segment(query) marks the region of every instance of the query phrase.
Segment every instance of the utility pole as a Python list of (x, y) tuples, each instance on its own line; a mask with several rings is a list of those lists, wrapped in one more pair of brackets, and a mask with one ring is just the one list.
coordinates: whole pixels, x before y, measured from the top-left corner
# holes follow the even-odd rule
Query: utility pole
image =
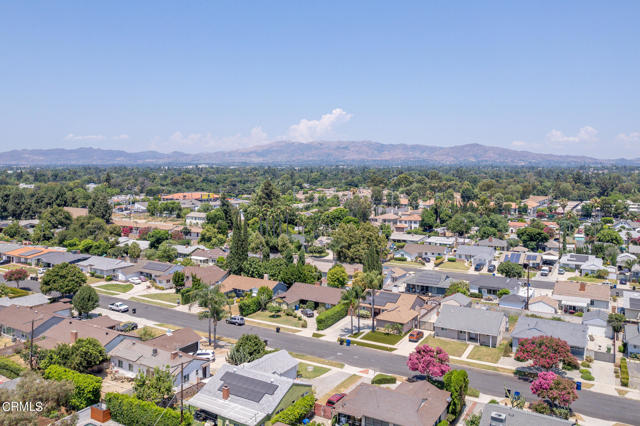
[(31, 323), (30, 343), (30, 354), (29, 359), (30, 369), (33, 370), (33, 347), (34, 327), (34, 322), (35, 318), (32, 318)]
[(529, 291), (530, 287), (530, 275), (529, 271), (530, 266), (529, 263), (525, 263), (522, 265), (526, 268), (527, 274), (527, 293), (525, 306), (525, 310), (529, 310), (529, 301), (530, 295)]
[(184, 388), (184, 362), (181, 362), (181, 383), (180, 404), (180, 424), (183, 424), (184, 415), (183, 412), (183, 406), (184, 394), (183, 396)]

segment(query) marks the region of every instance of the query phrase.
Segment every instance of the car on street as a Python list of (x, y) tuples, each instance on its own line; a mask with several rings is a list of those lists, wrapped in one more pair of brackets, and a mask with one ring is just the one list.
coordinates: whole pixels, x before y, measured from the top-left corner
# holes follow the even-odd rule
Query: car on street
[(549, 275), (550, 271), (548, 267), (543, 267), (540, 272), (540, 275), (543, 276), (547, 276)]
[(209, 350), (202, 350), (195, 352), (191, 353), (191, 355), (196, 356), (194, 357), (206, 359), (210, 361), (215, 361), (215, 354), (213, 351)]
[(423, 332), (419, 330), (414, 330), (409, 334), (409, 338), (408, 338), (410, 342), (417, 342), (421, 340), (424, 336), (424, 332)]
[(133, 277), (128, 280), (130, 284), (140, 284), (143, 282), (140, 279), (140, 278)]
[(108, 305), (109, 310), (120, 312), (127, 312), (129, 309), (128, 305), (125, 304), (121, 302), (115, 302)]
[(310, 318), (314, 317), (314, 311), (311, 309), (302, 309), (301, 312), (302, 315), (306, 317)]
[(347, 395), (344, 393), (335, 393), (337, 394), (332, 395), (327, 401), (326, 405), (329, 407), (332, 407)]
[(226, 323), (229, 324), (241, 326), (245, 324), (245, 320), (244, 317), (235, 315), (226, 319)]
[(117, 331), (124, 332), (129, 332), (138, 329), (138, 324), (134, 322), (125, 322), (115, 327), (116, 332)]
[(563, 275), (565, 274), (565, 270), (563, 268), (559, 268), (557, 273), (559, 274), (557, 275)]

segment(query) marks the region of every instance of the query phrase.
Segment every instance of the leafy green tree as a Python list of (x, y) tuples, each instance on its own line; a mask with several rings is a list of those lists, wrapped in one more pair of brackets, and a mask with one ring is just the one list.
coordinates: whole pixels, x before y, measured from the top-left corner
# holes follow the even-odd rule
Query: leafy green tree
[(451, 284), (445, 293), (445, 297), (456, 293), (460, 293), (465, 295), (468, 296), (469, 294), (469, 284), (465, 281), (456, 281), (452, 283)]
[(108, 359), (105, 348), (94, 338), (81, 338), (71, 345), (65, 344), (58, 344), (54, 349), (42, 351), (38, 356), (39, 360), (39, 366), (44, 369), (48, 368), (51, 365), (58, 365), (83, 373), (102, 363)]
[(433, 229), (437, 222), (436, 216), (433, 210), (429, 208), (422, 211), (421, 216), (420, 226), (423, 231), (427, 231)]
[(331, 246), (339, 261), (349, 263), (363, 263), (368, 251), (373, 246), (380, 254), (385, 247), (387, 242), (385, 237), (379, 233), (378, 229), (368, 222), (357, 225), (342, 223), (332, 234), (332, 238)]
[(93, 287), (86, 285), (82, 285), (78, 290), (73, 297), (72, 302), (74, 307), (80, 316), (86, 315), (99, 306), (99, 299), (98, 295), (96, 291)]
[(616, 313), (609, 313), (607, 323), (612, 329), (613, 333), (613, 344), (614, 364), (615, 362), (615, 356), (616, 340), (617, 334), (623, 330), (625, 322), (626, 322), (626, 318), (624, 314)]
[(172, 398), (173, 394), (173, 377), (168, 366), (163, 369), (155, 366), (152, 373), (148, 374), (140, 370), (134, 380), (133, 389), (135, 397), (141, 400), (148, 401), (159, 404)]
[(505, 261), (500, 264), (497, 269), (498, 273), (499, 273), (508, 278), (522, 278), (524, 274), (524, 269), (521, 265), (509, 261)]
[(227, 298), (220, 290), (218, 286), (214, 287), (207, 287), (195, 291), (192, 305), (195, 303), (206, 309), (198, 314), (199, 319), (207, 319), (209, 327), (208, 332), (208, 337), (209, 345), (212, 345), (211, 328), (213, 322), (213, 344), (215, 348), (217, 340), (217, 327), (218, 321), (222, 320), (226, 315), (225, 308), (227, 304)]
[(128, 252), (128, 256), (133, 259), (139, 259), (141, 254), (141, 249), (138, 243), (134, 241), (129, 245)]
[(227, 357), (227, 362), (233, 365), (239, 365), (248, 362), (250, 362), (263, 356), (266, 352), (266, 346), (263, 340), (258, 336), (254, 334), (243, 334), (233, 347), (231, 349)]
[(615, 230), (611, 229), (604, 229), (597, 234), (596, 239), (598, 242), (612, 244), (619, 246), (623, 245), (623, 240), (621, 236)]
[(176, 247), (168, 241), (164, 241), (159, 247), (156, 253), (156, 258), (161, 261), (166, 262), (173, 262), (177, 258), (178, 254)]
[(146, 239), (150, 242), (149, 247), (153, 249), (158, 249), (162, 243), (170, 239), (170, 235), (168, 231), (159, 229), (154, 229), (146, 235)]
[(45, 295), (55, 291), (65, 295), (75, 294), (81, 286), (85, 285), (87, 281), (86, 275), (81, 271), (79, 267), (65, 262), (57, 265), (47, 270), (43, 276), (41, 286), (41, 290)]
[(348, 275), (343, 265), (339, 264), (339, 263), (330, 268), (327, 274), (327, 285), (331, 287), (335, 287), (342, 288), (347, 284), (348, 280)]
[(224, 245), (227, 239), (226, 233), (220, 233), (218, 228), (210, 224), (206, 224), (203, 228), (199, 238), (199, 242), (204, 245), (208, 248), (220, 247)]
[(111, 221), (112, 212), (112, 208), (109, 202), (109, 197), (105, 192), (95, 190), (92, 195), (89, 203), (88, 210), (90, 215), (97, 217), (107, 222)]
[(376, 247), (370, 246), (365, 257), (363, 265), (363, 272), (373, 272), (382, 273), (382, 265), (379, 252)]
[(528, 226), (517, 230), (517, 236), (521, 241), (524, 246), (531, 250), (537, 250), (541, 248), (543, 244), (547, 242), (551, 237), (541, 229), (536, 228), (532, 226)]
[(273, 290), (266, 286), (263, 286), (258, 289), (256, 297), (257, 297), (260, 305), (260, 309), (263, 310), (266, 308), (269, 303), (273, 298)]
[(226, 265), (230, 272), (237, 275), (241, 274), (243, 270), (243, 265), (248, 258), (248, 235), (245, 234), (246, 228), (246, 220), (243, 225), (239, 223), (240, 219), (235, 222), (233, 231), (230, 252), (226, 260)]
[(449, 414), (457, 417), (462, 412), (465, 402), (466, 394), (468, 390), (469, 380), (467, 372), (464, 370), (452, 370), (445, 374), (443, 378), (445, 390), (451, 393), (451, 402), (449, 406)]
[(180, 292), (184, 287), (185, 285), (185, 276), (183, 272), (181, 271), (175, 271), (172, 276), (172, 282), (174, 286), (176, 293)]

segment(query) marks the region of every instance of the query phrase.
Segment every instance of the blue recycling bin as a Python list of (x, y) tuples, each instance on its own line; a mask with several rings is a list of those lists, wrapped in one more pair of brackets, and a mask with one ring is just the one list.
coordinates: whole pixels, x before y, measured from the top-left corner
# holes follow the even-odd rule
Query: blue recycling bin
[(519, 391), (515, 391), (514, 396), (516, 397), (514, 398), (518, 398), (520, 397), (520, 393)]
[(351, 342), (350, 339), (346, 339), (346, 346), (350, 346)]
[(294, 311), (295, 309), (295, 311), (299, 310), (299, 305), (295, 305)]
[(580, 381), (576, 381), (576, 390), (580, 391), (581, 389), (581, 383)]

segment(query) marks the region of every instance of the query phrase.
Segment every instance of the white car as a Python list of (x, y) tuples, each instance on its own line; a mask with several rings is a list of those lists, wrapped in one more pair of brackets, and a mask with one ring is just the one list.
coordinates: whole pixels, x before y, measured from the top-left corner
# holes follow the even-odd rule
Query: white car
[(213, 351), (209, 350), (201, 350), (190, 354), (198, 358), (202, 358), (212, 362), (215, 361), (215, 354)]
[(37, 272), (39, 276), (40, 275), (41, 275), (45, 273), (46, 271), (46, 269), (44, 268), (39, 268)]
[(125, 304), (121, 302), (116, 302), (109, 304), (108, 308), (111, 310), (119, 312), (127, 312), (129, 309), (128, 305)]
[(134, 284), (141, 284), (142, 282), (139, 278), (133, 277), (135, 278), (131, 278), (127, 281), (129, 281), (129, 283)]

